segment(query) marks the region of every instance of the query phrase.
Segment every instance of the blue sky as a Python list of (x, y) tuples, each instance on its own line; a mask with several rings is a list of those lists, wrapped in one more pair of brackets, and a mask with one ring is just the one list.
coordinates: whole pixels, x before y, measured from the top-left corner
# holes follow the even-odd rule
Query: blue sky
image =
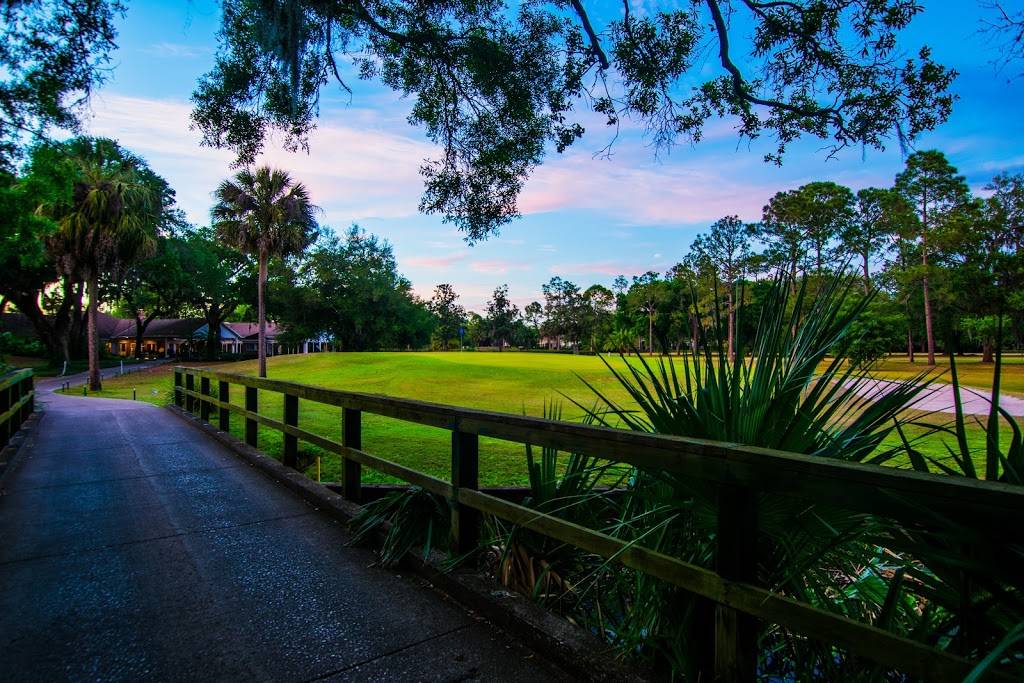
[[(312, 137), (310, 153), (289, 154), (269, 144), (265, 160), (286, 168), (310, 187), (314, 201), (324, 209), (323, 223), (340, 230), (355, 222), (392, 242), (400, 268), (424, 297), (440, 282), (453, 282), (467, 308), (480, 310), (497, 284), (509, 283), (512, 299), (521, 305), (540, 298), (541, 285), (556, 274), (584, 286), (597, 282), (610, 284), (615, 275), (665, 270), (685, 255), (693, 238), (717, 218), (731, 213), (753, 221), (772, 194), (813, 180), (830, 179), (856, 188), (890, 184), (903, 163), (897, 144), (884, 151), (851, 149), (828, 161), (817, 140), (793, 145), (781, 169), (761, 161), (771, 142), (739, 145), (728, 121), (712, 123), (698, 146), (682, 145), (656, 159), (641, 130), (626, 128), (609, 160), (592, 158), (611, 138), (595, 118), (584, 140), (565, 155), (553, 155), (528, 183), (520, 203), (524, 217), (504, 229), (500, 236), (470, 248), (450, 225), (416, 212), (422, 185), (418, 172), (421, 160), (434, 152), (429, 140), (404, 120), (411, 104), (373, 82), (351, 80), (352, 99), (330, 87), (323, 98), (319, 128)], [(197, 79), (212, 66), (220, 14), (216, 2), (194, 0), (187, 2), (128, 2), (109, 79), (93, 100), (87, 130), (119, 139), (126, 147), (142, 155), (177, 190), (179, 203), (194, 223), (207, 223), (213, 188), (231, 173), (231, 153), (199, 147), (199, 136), (189, 128), (190, 97)], [(925, 2), (926, 10), (906, 33), (903, 47), (910, 53), (926, 42), (938, 61), (961, 72), (953, 88), (960, 97), (950, 121), (918, 142), (916, 148), (941, 148), (977, 191), (997, 172), (1024, 170), (1024, 148), (1020, 114), (1024, 100), (1024, 80), (1009, 81), (991, 65), (998, 48), (977, 32), (985, 11), (976, 0)], [(601, 0), (587, 4), (599, 27), (603, 16), (612, 18), (620, 3)], [(648, 9), (655, 4), (642, 0), (633, 6)]]

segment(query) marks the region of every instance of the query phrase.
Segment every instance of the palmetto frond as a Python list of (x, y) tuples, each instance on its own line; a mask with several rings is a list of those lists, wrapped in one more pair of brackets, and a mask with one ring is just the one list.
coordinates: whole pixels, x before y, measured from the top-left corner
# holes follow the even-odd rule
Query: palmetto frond
[(129, 155), (119, 156), (101, 140), (79, 139), (73, 148), (79, 151), (69, 161), (73, 180), (70, 201), (59, 205), (43, 205), (39, 211), (55, 219), (59, 231), (51, 238), (50, 247), (66, 273), (80, 277), (148, 257), (155, 248), (155, 232), (162, 213), (161, 198), (139, 173), (134, 158)]
[(216, 203), (211, 212), (218, 235), (224, 242), (250, 255), (268, 254), (284, 257), (301, 252), (315, 240), (317, 235), (316, 214), (318, 210), (311, 202), (308, 191), (303, 184), (295, 182), (286, 171), (264, 167), (253, 170), (242, 170), (233, 178), (223, 181), (215, 192)]

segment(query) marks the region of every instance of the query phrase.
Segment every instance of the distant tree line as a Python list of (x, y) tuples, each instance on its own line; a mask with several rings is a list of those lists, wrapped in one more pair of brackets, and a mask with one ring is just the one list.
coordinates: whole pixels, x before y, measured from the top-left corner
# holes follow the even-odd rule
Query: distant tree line
[[(0, 311), (13, 307), (28, 317), (47, 356), (57, 363), (86, 355), (89, 310), (102, 308), (136, 321), (137, 354), (149, 323), (160, 317), (203, 317), (211, 332), (204, 349), (211, 359), (219, 353), (218, 330), (224, 321), (257, 319), (260, 282), (266, 281), (266, 315), (286, 329), (282, 342), (321, 338), (340, 350), (544, 347), (558, 350), (677, 352), (707, 343), (702, 331), (713, 328), (731, 354), (738, 326), (755, 326), (757, 309), (771, 276), (779, 272), (820, 282), (837, 269), (846, 269), (874, 299), (859, 323), (860, 356), (864, 361), (901, 349), (913, 360), (921, 352), (931, 364), (938, 351), (977, 349), (990, 361), (998, 333), (1020, 345), (1024, 331), (1024, 175), (996, 175), (978, 197), (940, 151), (912, 153), (890, 187), (852, 190), (832, 182), (813, 182), (772, 196), (756, 223), (726, 215), (695, 239), (688, 254), (665, 273), (650, 272), (584, 288), (557, 275), (542, 286), (542, 298), (521, 308), (511, 301), (507, 284), (498, 286), (481, 312), (467, 312), (451, 283), (437, 284), (429, 301), (419, 298), (399, 269), (390, 243), (353, 226), (339, 236), (314, 224), (312, 204), (295, 213), (296, 227), (271, 226), (265, 239), (255, 225), (235, 225), (245, 217), (229, 207), (246, 185), (241, 173), (221, 188), (211, 227), (190, 226), (174, 204), (174, 191), (139, 158), (106, 139), (77, 138), (34, 146), (22, 171), (0, 177)], [(310, 201), (289, 178), (278, 178), (280, 202)], [(276, 176), (269, 171), (250, 180), (270, 183)]]
[[(1021, 346), (1024, 335), (1024, 175), (997, 175), (985, 187), (984, 196), (977, 196), (941, 152), (931, 150), (912, 153), (890, 187), (853, 190), (833, 182), (814, 182), (774, 195), (764, 207), (760, 222), (747, 223), (734, 216), (725, 216), (696, 238), (688, 255), (666, 272), (616, 278), (611, 290), (597, 283), (585, 289), (557, 276), (542, 286), (543, 300), (529, 304), (521, 315), (501, 319), (500, 329), (508, 329), (509, 320), (531, 331), (550, 348), (590, 351), (623, 351), (634, 348), (669, 353), (699, 347), (701, 329), (719, 329), (721, 341), (731, 354), (737, 325), (755, 325), (758, 305), (773, 273), (820, 282), (837, 270), (846, 270), (861, 280), (863, 290), (874, 297), (867, 315), (859, 323), (859, 353), (866, 361), (887, 352), (903, 350), (913, 362), (920, 352), (933, 365), (937, 351), (981, 350), (989, 362), (1001, 327), (1005, 338)], [(490, 312), (488, 318), (469, 316), (473, 340), (494, 340), (495, 318)], [(736, 320), (739, 300), (747, 304), (744, 320)]]

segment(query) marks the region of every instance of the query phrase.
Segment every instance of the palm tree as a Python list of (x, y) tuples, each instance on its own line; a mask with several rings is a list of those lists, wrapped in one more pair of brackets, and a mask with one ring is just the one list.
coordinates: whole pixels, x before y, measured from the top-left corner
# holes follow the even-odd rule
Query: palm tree
[(286, 171), (261, 166), (254, 171), (242, 170), (233, 178), (222, 182), (215, 192), (217, 202), (211, 211), (217, 237), (226, 244), (257, 258), (259, 267), (258, 286), (258, 342), (259, 376), (266, 377), (266, 346), (265, 295), (268, 261), (271, 256), (285, 257), (303, 252), (317, 237), (318, 229), (315, 217), (318, 208), (311, 203), (307, 189), (300, 183), (294, 182)]
[(155, 248), (155, 231), (162, 211), (161, 194), (156, 188), (154, 181), (164, 182), (146, 169), (144, 163), (108, 139), (79, 138), (65, 144), (62, 152), (66, 154), (71, 183), (70, 197), (41, 206), (38, 212), (54, 218), (58, 230), (48, 239), (48, 246), (57, 258), (58, 267), (64, 275), (86, 282), (88, 299), (87, 320), (89, 388), (94, 391), (102, 389), (99, 362), (99, 343), (97, 316), (100, 303), (99, 276), (149, 256)]

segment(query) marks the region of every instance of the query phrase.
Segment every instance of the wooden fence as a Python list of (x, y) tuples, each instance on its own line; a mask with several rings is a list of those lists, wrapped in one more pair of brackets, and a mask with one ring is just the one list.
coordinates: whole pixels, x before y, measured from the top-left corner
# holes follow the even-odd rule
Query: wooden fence
[[(256, 447), (259, 424), (283, 433), (283, 464), (296, 467), (299, 439), (342, 457), (342, 492), (351, 501), (360, 501), (361, 467), (366, 466), (448, 498), (453, 506), (451, 537), (459, 552), (477, 545), (482, 512), (654, 576), (715, 603), (713, 668), (715, 680), (744, 681), (754, 679), (758, 653), (756, 620), (777, 624), (797, 634), (831, 644), (874, 662), (925, 681), (960, 682), (973, 666), (971, 661), (891, 632), (810, 606), (754, 584), (758, 522), (755, 501), (759, 492), (793, 496), (812, 502), (880, 516), (923, 527), (935, 524), (937, 512), (975, 529), (996, 529), (1008, 539), (1024, 538), (1024, 491), (1009, 485), (828, 460), (741, 445), (650, 434), (477, 410), (177, 366), (174, 373), (175, 403), (209, 421), (214, 413), (220, 429), (228, 431), (231, 412), (244, 417), (246, 443)], [(714, 571), (479, 491), (479, 440), (480, 436), (585, 454), (646, 469), (671, 471), (701, 481), (718, 490), (718, 522)], [(449, 482), (362, 451), (361, 416), (363, 412), (451, 431), (451, 477)], [(299, 399), (340, 408), (341, 442), (299, 428)], [(283, 394), (283, 415), (280, 421), (259, 412), (258, 390)], [(230, 385), (245, 387), (244, 406), (230, 402)]]
[(4, 447), (26, 419), (30, 416), (34, 409), (34, 386), (33, 372), (29, 369), (13, 371), (0, 377), (0, 448)]

